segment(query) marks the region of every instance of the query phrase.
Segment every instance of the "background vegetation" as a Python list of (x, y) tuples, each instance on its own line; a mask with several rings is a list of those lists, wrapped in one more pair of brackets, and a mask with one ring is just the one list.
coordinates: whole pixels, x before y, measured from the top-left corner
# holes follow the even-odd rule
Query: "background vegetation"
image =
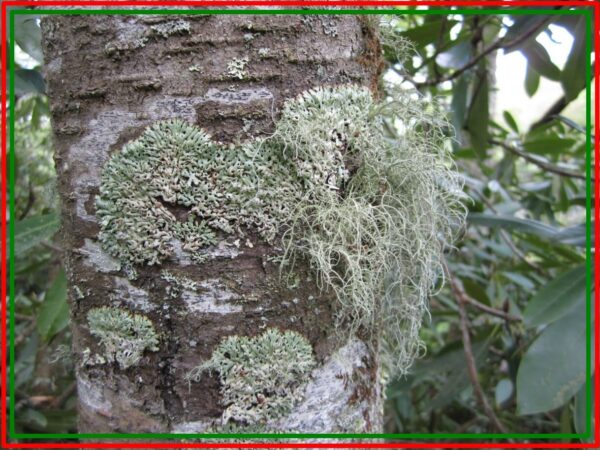
[[(430, 302), (431, 316), (421, 331), (428, 349), (408, 377), (393, 381), (387, 390), (386, 431), (392, 433), (585, 433), (586, 245), (586, 203), (594, 200), (586, 196), (585, 67), (590, 54), (586, 48), (585, 19), (577, 15), (518, 15), (508, 8), (505, 14), (402, 14), (392, 21), (397, 34), (413, 41), (419, 56), (399, 62), (393, 47), (387, 45), (388, 78), (440, 99), (456, 128), (453, 150), (457, 164), (466, 181), (465, 191), (471, 199), (469, 223), (457, 248), (447, 256), (446, 284)], [(17, 432), (75, 433), (75, 388), (70, 357), (66, 278), (60, 264), (60, 250), (52, 242), (58, 223), (48, 106), (41, 74), (40, 31), (34, 16), (17, 16), (15, 35), (17, 64), (15, 76), (15, 169), (14, 212), (10, 219), (15, 224), (15, 379)], [(502, 77), (514, 69), (502, 66), (514, 54), (524, 56), (526, 69), (517, 83)]]

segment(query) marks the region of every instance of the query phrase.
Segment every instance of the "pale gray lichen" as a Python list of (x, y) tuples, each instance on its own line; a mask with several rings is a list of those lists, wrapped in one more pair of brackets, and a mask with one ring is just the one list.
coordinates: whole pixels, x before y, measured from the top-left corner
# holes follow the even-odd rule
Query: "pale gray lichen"
[[(278, 141), (262, 140), (227, 146), (212, 141), (204, 131), (179, 120), (156, 122), (136, 140), (127, 144), (119, 153), (114, 154), (104, 168), (97, 209), (101, 227), (99, 238), (107, 252), (128, 264), (157, 264), (174, 254), (173, 242), (177, 240), (183, 243), (182, 249), (201, 261), (205, 257), (199, 249), (217, 243), (215, 232), (244, 235), (244, 228), (253, 228), (268, 242), (272, 242), (280, 231), (280, 226), (291, 216), (296, 204), (306, 196), (306, 189), (314, 187), (328, 176), (323, 170), (339, 172), (331, 167), (330, 156), (321, 164), (311, 166), (312, 162), (305, 162), (296, 167), (295, 160), (285, 157)], [(182, 207), (188, 210), (186, 222), (181, 221), (169, 210), (169, 206)]]
[(227, 64), (227, 74), (233, 77), (240, 79), (244, 79), (247, 75), (246, 67), (249, 61), (249, 57), (244, 57), (242, 58), (235, 58)]
[[(350, 326), (349, 335), (361, 327), (381, 336), (385, 367), (392, 373), (404, 373), (423, 347), (417, 335), (427, 307), (427, 299), (440, 273), (440, 257), (464, 221), (462, 182), (450, 159), (445, 132), (450, 128), (433, 103), (413, 92), (390, 90), (390, 96), (378, 102), (366, 87), (351, 85), (313, 89), (285, 102), (273, 136), (228, 146), (213, 142), (204, 131), (178, 120), (155, 123), (136, 140), (114, 155), (104, 169), (98, 207), (101, 228), (100, 239), (108, 252), (125, 262), (156, 264), (173, 255), (173, 242), (182, 241), (182, 248), (201, 260), (206, 247), (215, 243), (217, 233), (242, 236), (251, 228), (268, 243), (281, 245), (283, 235), (284, 256), (281, 262), (294, 286), (294, 264), (297, 258), (308, 259), (322, 288), (332, 288), (341, 306), (341, 319)], [(168, 208), (184, 209), (188, 217), (178, 219)]]
[[(316, 89), (285, 105), (274, 138), (283, 141), (286, 155), (314, 166), (325, 161), (339, 169), (320, 184), (335, 183), (329, 188), (313, 192), (313, 201), (300, 203), (294, 212), (291, 224), (284, 237), (286, 252), (285, 260), (293, 262), (296, 256), (307, 257), (316, 270), (320, 286), (333, 288), (342, 307), (342, 315), (353, 328), (362, 327), (380, 335), (384, 352), (384, 367), (392, 374), (404, 373), (422, 349), (419, 333), (422, 318), (427, 310), (427, 299), (442, 271), (440, 261), (444, 250), (464, 221), (462, 178), (454, 169), (447, 147), (446, 131), (451, 128), (428, 99), (401, 91), (391, 91), (391, 96), (380, 102), (375, 101), (367, 89), (348, 88)], [(335, 186), (341, 181), (343, 189), (339, 192)]]
[(183, 276), (178, 276), (168, 271), (164, 270), (161, 273), (161, 278), (169, 283), (166, 290), (168, 296), (172, 298), (178, 297), (184, 290), (195, 292), (197, 291), (199, 287), (198, 283), (188, 278)]
[(275, 328), (271, 328), (257, 337), (232, 336), (225, 338), (212, 354), (211, 359), (201, 364), (188, 375), (190, 380), (199, 381), (205, 372), (218, 374), (221, 385), (221, 401), (226, 408), (222, 416), (222, 422), (227, 424), (230, 420), (247, 425), (264, 424), (288, 413), (294, 405), (303, 398), (304, 388), (315, 363), (310, 343), (301, 335), (293, 331), (282, 332)]
[(270, 55), (270, 49), (266, 47), (260, 47), (258, 51), (258, 55), (262, 60)]
[(163, 37), (163, 38), (167, 38), (172, 35), (177, 34), (190, 33), (190, 22), (180, 19), (176, 20), (166, 22), (151, 26), (151, 29), (157, 34)]
[(123, 309), (107, 307), (92, 308), (88, 313), (87, 317), (90, 333), (99, 338), (101, 343), (104, 347), (105, 355), (108, 360), (117, 362), (121, 369), (126, 369), (138, 363), (142, 357), (145, 350), (158, 351), (158, 337), (150, 320), (144, 316), (130, 313)]

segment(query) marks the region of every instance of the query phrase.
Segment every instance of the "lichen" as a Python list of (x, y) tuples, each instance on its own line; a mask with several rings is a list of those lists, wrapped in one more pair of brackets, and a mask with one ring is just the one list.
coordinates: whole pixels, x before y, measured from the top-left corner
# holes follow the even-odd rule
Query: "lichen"
[(266, 47), (262, 47), (258, 49), (258, 56), (262, 59), (267, 58), (270, 54), (270, 49)]
[(181, 19), (166, 22), (151, 26), (151, 29), (157, 34), (163, 37), (163, 38), (167, 38), (172, 35), (177, 34), (190, 33), (190, 23)]
[(294, 269), (297, 259), (307, 260), (316, 273), (319, 287), (333, 289), (340, 305), (340, 331), (351, 335), (361, 328), (381, 338), (385, 366), (392, 375), (406, 371), (422, 347), (418, 333), (430, 293), (440, 273), (440, 257), (464, 221), (462, 182), (449, 157), (446, 134), (450, 127), (432, 102), (410, 91), (390, 90), (390, 96), (378, 102), (367, 88), (349, 85), (313, 89), (285, 102), (272, 136), (229, 146), (212, 141), (203, 130), (179, 120), (157, 122), (112, 157), (104, 169), (97, 207), (101, 228), (100, 239), (106, 251), (127, 264), (158, 264), (174, 255), (174, 243), (182, 242), (181, 248), (199, 263), (206, 259), (207, 248), (216, 244), (218, 234), (244, 237), (250, 229), (271, 245), (284, 247), (281, 264), (290, 286), (296, 286)]
[(240, 79), (244, 79), (247, 75), (246, 67), (249, 61), (249, 57), (244, 57), (242, 58), (235, 58), (227, 64), (227, 74), (233, 77)]
[(199, 289), (198, 283), (188, 278), (183, 276), (178, 276), (168, 271), (164, 270), (161, 273), (161, 278), (167, 282), (168, 284), (166, 291), (168, 296), (172, 298), (178, 297), (182, 291), (186, 290), (195, 292)]
[(310, 343), (301, 335), (293, 331), (282, 332), (275, 328), (271, 328), (257, 337), (232, 336), (225, 338), (214, 351), (210, 359), (201, 364), (188, 375), (190, 380), (199, 381), (204, 373), (217, 373), (221, 384), (221, 401), (226, 408), (222, 416), (222, 422), (226, 425), (230, 420), (247, 425), (265, 424), (288, 413), (295, 404), (302, 399), (305, 385), (315, 364)]
[(107, 307), (92, 308), (88, 313), (87, 317), (90, 333), (99, 339), (104, 348), (106, 360), (117, 362), (121, 369), (126, 369), (138, 363), (145, 350), (158, 351), (158, 337), (150, 320), (144, 316), (130, 313), (123, 309)]

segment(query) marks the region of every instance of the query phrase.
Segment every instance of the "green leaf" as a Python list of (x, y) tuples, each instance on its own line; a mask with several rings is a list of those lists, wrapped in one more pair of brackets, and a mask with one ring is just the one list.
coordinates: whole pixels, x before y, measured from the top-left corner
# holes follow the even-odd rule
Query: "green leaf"
[(534, 39), (530, 39), (519, 49), (527, 59), (529, 64), (541, 75), (549, 79), (556, 81), (560, 81), (561, 77), (561, 71), (551, 60), (548, 51), (539, 43)]
[(568, 102), (575, 99), (581, 91), (585, 88), (586, 82), (586, 76), (587, 64), (589, 64), (589, 55), (586, 48), (586, 16), (579, 16), (577, 25), (573, 28), (573, 43), (569, 54), (560, 78), (565, 94), (565, 100)]
[(540, 76), (538, 72), (529, 64), (528, 64), (526, 68), (525, 87), (526, 92), (529, 97), (531, 97), (537, 92), (540, 82)]
[(484, 64), (480, 66), (479, 74), (474, 80), (474, 91), (472, 100), (470, 106), (466, 124), (471, 139), (471, 143), (478, 155), (483, 159), (486, 155), (486, 151), (488, 147), (488, 140), (489, 136), (488, 131), (489, 117), (489, 85), (486, 66)]
[(20, 413), (18, 418), (19, 422), (27, 425), (35, 429), (44, 429), (47, 425), (47, 420), (45, 416), (40, 412), (31, 408), (27, 408), (24, 412)]
[(506, 378), (505, 379), (501, 379), (498, 383), (495, 388), (495, 401), (497, 406), (500, 407), (510, 399), (513, 393), (514, 389), (512, 381)]
[[(586, 224), (580, 224), (571, 227), (565, 228), (559, 231), (555, 237), (555, 241), (574, 246), (585, 247), (586, 245), (587, 235)], [(595, 240), (594, 233), (591, 233), (591, 241), (590, 245), (594, 246)], [(595, 229), (595, 221), (592, 221), (591, 226), (592, 230)]]
[(409, 29), (399, 34), (403, 37), (414, 43), (417, 47), (423, 47), (438, 40), (443, 27), (448, 31), (458, 22), (454, 20), (444, 20), (436, 17), (436, 20), (429, 21), (420, 26)]
[(467, 96), (469, 80), (467, 76), (463, 73), (455, 82), (452, 91), (452, 99), (451, 103), (452, 119), (453, 124), (456, 130), (462, 130), (464, 125), (467, 111)]
[(472, 46), (470, 41), (462, 41), (453, 46), (449, 49), (439, 54), (436, 58), (436, 63), (441, 67), (453, 69), (459, 69), (469, 62), (472, 54)]
[(517, 411), (519, 415), (534, 414), (553, 410), (565, 404), (579, 389), (586, 379), (586, 313), (585, 308), (576, 308), (543, 330), (524, 355), (519, 366), (517, 376)]
[(508, 126), (512, 129), (511, 130), (518, 134), (519, 132), (519, 128), (514, 118), (509, 111), (504, 111), (503, 113), (503, 117)]
[(529, 326), (537, 326), (545, 324), (549, 324), (559, 319), (569, 312), (574, 308), (581, 308), (585, 311), (586, 291), (586, 265), (579, 265), (573, 269), (560, 275), (540, 289), (529, 301), (524, 311), (523, 316), (525, 324)]
[(37, 318), (37, 328), (40, 335), (45, 341), (49, 340), (57, 333), (66, 327), (69, 316), (67, 300), (67, 282), (64, 270), (61, 270), (46, 293), (45, 297)]
[(15, 26), (15, 40), (21, 49), (28, 54), (39, 63), (43, 63), (43, 54), (41, 48), (41, 30), (37, 22), (39, 16), (29, 15), (20, 15), (18, 14), (14, 16)]
[(19, 255), (40, 243), (50, 238), (55, 234), (59, 227), (59, 217), (55, 212), (50, 214), (40, 215), (29, 217), (21, 221), (15, 222), (15, 253)]
[(552, 238), (556, 236), (558, 230), (541, 222), (528, 219), (522, 219), (511, 216), (496, 215), (483, 213), (470, 213), (468, 216), (468, 221), (472, 224), (493, 227), (498, 227), (521, 232), (530, 233), (547, 238)]
[[(591, 434), (590, 432), (594, 427), (590, 428), (587, 421), (587, 389), (586, 384), (583, 384), (575, 397), (573, 412), (573, 421), (575, 429), (578, 434)], [(594, 394), (594, 387), (592, 383), (591, 396), (590, 401), (592, 404), (592, 410), (593, 412)], [(583, 440), (583, 442), (591, 442), (591, 440)]]
[(577, 143), (577, 140), (572, 138), (567, 138), (561, 137), (555, 134), (545, 134), (541, 135), (536, 135), (533, 137), (528, 136), (528, 137), (523, 143), (524, 149), (528, 152), (538, 154), (552, 154), (557, 155), (570, 149)]
[[(518, 37), (542, 24), (543, 22), (547, 20), (547, 16), (541, 14), (537, 15), (515, 15), (510, 17), (514, 20), (513, 25), (508, 29), (504, 39), (505, 42), (509, 44)], [(510, 53), (510, 52), (518, 49), (518, 47), (511, 47), (504, 53)], [(531, 37), (535, 39), (535, 36)]]
[(45, 84), (42, 76), (37, 70), (29, 69), (17, 69), (15, 72), (15, 95), (20, 96), (30, 93), (45, 93)]

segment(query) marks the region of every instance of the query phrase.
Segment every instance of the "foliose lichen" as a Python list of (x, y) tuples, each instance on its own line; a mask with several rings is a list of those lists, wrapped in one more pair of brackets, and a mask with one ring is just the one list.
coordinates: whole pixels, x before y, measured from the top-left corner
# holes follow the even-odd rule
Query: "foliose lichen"
[[(432, 102), (412, 92), (391, 89), (387, 98), (377, 101), (367, 88), (354, 85), (315, 88), (285, 102), (273, 135), (235, 145), (216, 144), (203, 130), (179, 120), (157, 122), (112, 157), (104, 169), (97, 207), (101, 227), (100, 240), (110, 254), (129, 264), (157, 264), (172, 256), (174, 242), (178, 242), (200, 262), (207, 246), (215, 244), (217, 234), (244, 236), (248, 230), (256, 231), (265, 242), (283, 246), (282, 266), (293, 281), (296, 260), (308, 260), (315, 271), (320, 287), (333, 289), (340, 304), (340, 317), (350, 335), (361, 327), (381, 337), (385, 365), (390, 373), (403, 373), (423, 347), (417, 335), (427, 308), (427, 299), (441, 271), (440, 257), (464, 221), (462, 182), (450, 159), (446, 134), (450, 127)], [(174, 207), (185, 210), (184, 217), (171, 211)]]
[(302, 399), (305, 385), (312, 370), (316, 365), (310, 343), (301, 335), (293, 331), (282, 332), (275, 328), (270, 328), (257, 337), (233, 336), (227, 337), (217, 346), (210, 359), (201, 364), (189, 374), (190, 380), (198, 381), (205, 372), (218, 374), (221, 385), (221, 401), (226, 408), (222, 416), (222, 423), (227, 423), (231, 420), (237, 423), (248, 425), (264, 424), (288, 413), (295, 404)]
[(161, 273), (161, 278), (168, 283), (167, 290), (167, 295), (172, 298), (178, 297), (182, 291), (186, 290), (194, 292), (198, 290), (199, 287), (197, 282), (186, 277), (182, 276), (178, 276), (168, 271), (164, 270)]
[(117, 362), (121, 369), (126, 369), (138, 363), (145, 350), (158, 351), (159, 340), (152, 323), (147, 317), (130, 313), (123, 309), (107, 307), (92, 308), (88, 313), (87, 317), (90, 333), (99, 338), (101, 343), (104, 347), (106, 360)]
[(247, 75), (246, 67), (249, 61), (249, 57), (245, 57), (241, 58), (235, 58), (227, 64), (227, 73), (231, 76), (240, 79), (244, 79)]

